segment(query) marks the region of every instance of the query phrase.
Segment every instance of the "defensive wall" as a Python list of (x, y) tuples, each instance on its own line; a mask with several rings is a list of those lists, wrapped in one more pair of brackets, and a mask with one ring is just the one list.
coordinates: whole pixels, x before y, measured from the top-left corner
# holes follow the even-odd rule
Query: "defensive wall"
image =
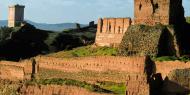
[(185, 69), (190, 68), (190, 62), (185, 63), (185, 62), (176, 61), (162, 62), (155, 62), (151, 61), (145, 57), (124, 57), (116, 56), (118, 57), (110, 56), (98, 56), (90, 57), (70, 58), (64, 59), (60, 58), (46, 57), (39, 56), (35, 58), (35, 64), (37, 65), (31, 65), (34, 63), (32, 59), (19, 62), (15, 62), (1, 61), (0, 64), (0, 78), (5, 79), (16, 79), (20, 80), (27, 79), (35, 71), (32, 70), (38, 70), (38, 65), (40, 70), (42, 68), (58, 70), (66, 72), (81, 72), (82, 70), (86, 70), (99, 72), (112, 71), (127, 72), (128, 74), (126, 82), (128, 89), (128, 95), (149, 95), (150, 86), (148, 82), (148, 81), (152, 74), (161, 73), (163, 79), (171, 72), (177, 69)]
[(0, 61), (0, 78), (3, 79), (15, 80), (19, 80), (30, 79), (32, 72), (32, 61), (28, 60), (24, 60), (24, 61), (17, 62), (5, 61)]
[(123, 36), (127, 30), (129, 26), (130, 26), (132, 22), (130, 18), (103, 18), (105, 19), (100, 18), (98, 21), (98, 25), (97, 29), (96, 38), (95, 44), (99, 46), (114, 46), (114, 47), (119, 45), (123, 37)]

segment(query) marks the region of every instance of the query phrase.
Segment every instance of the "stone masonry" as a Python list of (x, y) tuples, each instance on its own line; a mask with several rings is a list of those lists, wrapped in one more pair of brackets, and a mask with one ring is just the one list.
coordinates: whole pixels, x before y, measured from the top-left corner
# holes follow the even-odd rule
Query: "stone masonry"
[(123, 37), (123, 36), (127, 30), (128, 28), (131, 24), (131, 19), (129, 18), (107, 18), (101, 19), (101, 17), (98, 21), (98, 26), (97, 31), (95, 44), (99, 46), (114, 46), (114, 47), (119, 45)]
[(19, 5), (12, 5), (14, 6), (9, 6), (8, 22), (8, 27), (16, 27), (21, 26), (21, 24), (24, 20), (24, 10), (25, 6)]
[(95, 45), (100, 46), (112, 46), (117, 47), (121, 42), (124, 33), (127, 32), (128, 27), (132, 24), (135, 25), (141, 24), (144, 25), (153, 26), (157, 24), (167, 25), (174, 24), (179, 24), (185, 22), (184, 14), (184, 10), (182, 4), (182, 0), (134, 0), (134, 19), (132, 20), (129, 18), (108, 18), (100, 19), (98, 20), (98, 24)]
[(180, 21), (184, 21), (184, 11), (182, 5), (182, 0), (135, 0), (134, 8), (135, 14), (134, 23), (137, 24), (153, 25), (157, 24), (161, 24), (166, 25), (180, 23)]
[[(65, 59), (50, 57), (42, 57), (40, 56), (35, 58), (36, 62), (39, 66), (33, 66), (36, 68), (44, 69), (42, 68), (56, 70), (67, 72), (80, 72), (84, 70), (86, 70), (96, 72), (104, 72), (108, 70), (113, 71), (126, 72), (129, 74), (126, 78), (127, 91), (128, 95), (149, 95), (150, 86), (148, 82), (148, 77), (155, 73), (161, 73), (163, 79), (167, 77), (171, 71), (178, 69), (185, 69), (190, 68), (190, 62), (185, 63), (185, 62), (176, 61), (164, 62), (153, 62), (153, 66), (152, 64), (151, 66), (152, 62), (147, 61), (147, 57), (122, 57), (116, 56), (118, 57), (110, 56), (101, 56), (87, 57), (73, 58)], [(32, 74), (33, 70), (32, 64), (31, 60), (26, 60), (24, 61), (16, 62), (0, 61), (0, 78), (3, 79), (9, 79), (13, 80), (16, 79), (20, 80), (29, 79), (27, 76)], [(153, 67), (154, 64), (155, 66), (154, 70), (151, 70)]]

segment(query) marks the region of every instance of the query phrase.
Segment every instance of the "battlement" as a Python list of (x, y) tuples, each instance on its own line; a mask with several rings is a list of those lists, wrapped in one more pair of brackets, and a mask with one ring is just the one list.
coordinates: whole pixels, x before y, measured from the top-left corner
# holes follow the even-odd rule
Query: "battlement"
[(96, 40), (95, 44), (99, 46), (118, 46), (120, 43), (123, 37), (123, 36), (127, 30), (129, 26), (130, 26), (132, 22), (130, 18), (103, 18), (105, 19), (100, 18), (98, 21), (98, 25), (97, 29)]

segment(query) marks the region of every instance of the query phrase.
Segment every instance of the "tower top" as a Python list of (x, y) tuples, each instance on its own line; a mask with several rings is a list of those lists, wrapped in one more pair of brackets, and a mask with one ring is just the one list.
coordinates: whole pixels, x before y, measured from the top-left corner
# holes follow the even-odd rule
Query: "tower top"
[(14, 7), (21, 8), (25, 8), (25, 6), (23, 5), (16, 4), (14, 5), (9, 6), (9, 8), (16, 8)]
[(166, 25), (172, 24), (176, 24), (180, 23), (184, 21), (184, 10), (182, 4), (182, 0), (134, 0), (134, 5), (135, 13), (134, 11), (135, 20), (135, 24), (139, 24), (154, 25), (158, 23)]

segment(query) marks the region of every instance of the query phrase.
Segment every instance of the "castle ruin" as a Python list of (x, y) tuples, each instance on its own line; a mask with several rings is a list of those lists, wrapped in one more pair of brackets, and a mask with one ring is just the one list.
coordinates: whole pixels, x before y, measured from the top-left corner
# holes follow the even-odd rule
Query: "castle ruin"
[(109, 18), (99, 19), (98, 23), (96, 40), (95, 43), (98, 46), (116, 46), (116, 47), (120, 44), (125, 33), (130, 25), (144, 25), (153, 26), (159, 24), (165, 25), (178, 24), (182, 23), (185, 21), (184, 14), (184, 10), (182, 4), (182, 0), (134, 0), (134, 19), (132, 20), (129, 18)]
[(18, 5), (9, 6), (8, 22), (8, 27), (16, 27), (21, 26), (21, 24), (24, 20), (24, 10), (25, 6), (21, 5), (20, 5), (16, 4)]

